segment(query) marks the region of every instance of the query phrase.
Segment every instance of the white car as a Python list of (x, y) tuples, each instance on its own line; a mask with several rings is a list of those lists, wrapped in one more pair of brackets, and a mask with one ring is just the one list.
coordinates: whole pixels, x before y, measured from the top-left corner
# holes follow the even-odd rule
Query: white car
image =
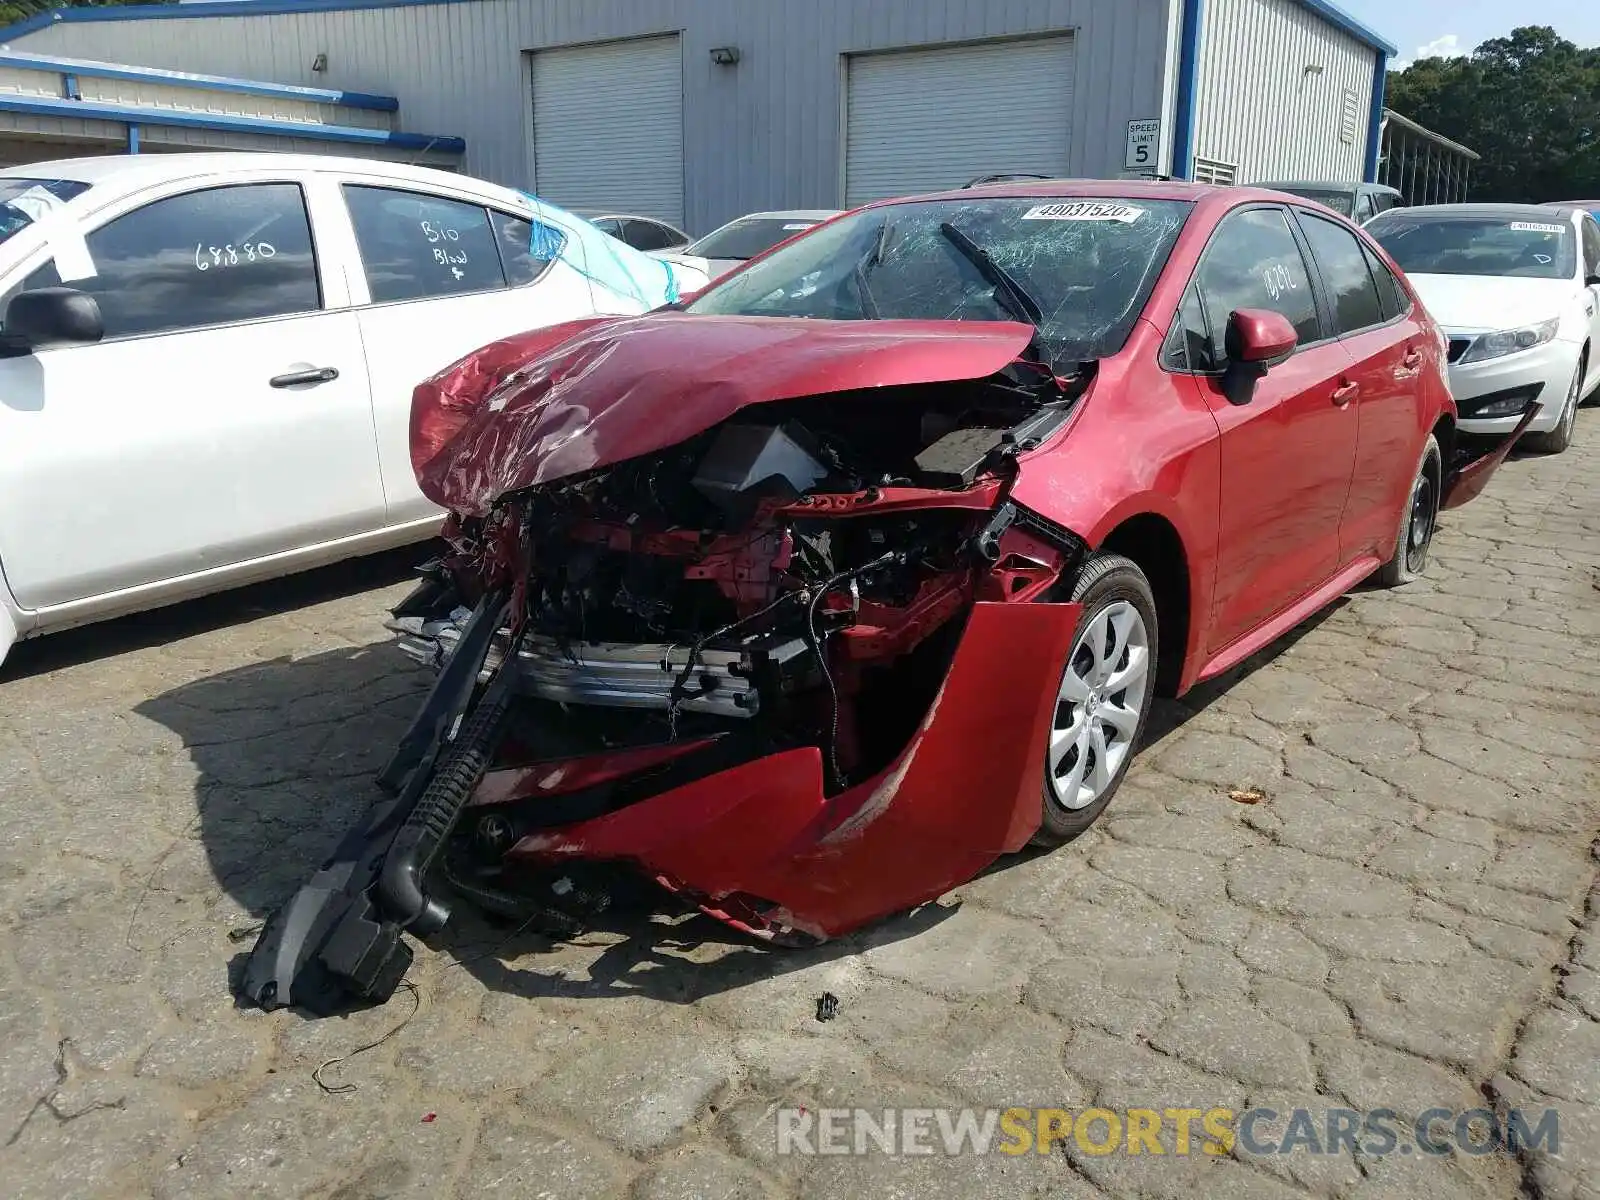
[(1375, 217), (1366, 227), (1403, 269), (1449, 340), (1450, 382), (1459, 410), (1462, 432), (1497, 435), (1514, 429), (1530, 401), (1540, 406), (1521, 442), (1539, 451), (1560, 452), (1570, 444), (1578, 405), (1600, 387), (1600, 225), (1591, 213), (1575, 207), (1475, 204), (1399, 208)]
[(644, 255), (528, 195), (454, 174), (367, 160), (243, 153), (102, 157), (30, 164), (0, 171), (0, 657), (16, 640), (430, 537), (443, 517), (417, 490), (407, 442), (413, 386), (474, 349), (506, 335), (586, 315), (642, 313), (705, 285), (706, 274)]

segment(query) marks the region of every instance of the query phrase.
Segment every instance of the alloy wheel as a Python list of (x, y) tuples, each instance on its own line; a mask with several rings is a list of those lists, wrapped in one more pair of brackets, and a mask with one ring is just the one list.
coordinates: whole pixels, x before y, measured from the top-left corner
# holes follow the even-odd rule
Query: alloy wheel
[(1116, 600), (1096, 613), (1074, 641), (1060, 684), (1047, 757), (1046, 777), (1051, 799), (1064, 808), (1076, 811), (1090, 806), (1107, 793), (1132, 752), (1150, 685), (1151, 661), (1148, 632), (1140, 612), (1128, 601)]

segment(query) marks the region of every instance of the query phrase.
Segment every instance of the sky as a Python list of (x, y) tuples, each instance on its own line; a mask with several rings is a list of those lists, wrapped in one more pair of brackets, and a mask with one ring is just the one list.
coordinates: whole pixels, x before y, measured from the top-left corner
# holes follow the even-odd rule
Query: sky
[(1333, 0), (1336, 4), (1400, 49), (1399, 63), (1429, 55), (1465, 54), (1487, 39), (1503, 36), (1519, 25), (1550, 25), (1558, 34), (1582, 46), (1600, 46), (1600, 0), (1518, 0), (1514, 5), (1502, 0), (1387, 0)]

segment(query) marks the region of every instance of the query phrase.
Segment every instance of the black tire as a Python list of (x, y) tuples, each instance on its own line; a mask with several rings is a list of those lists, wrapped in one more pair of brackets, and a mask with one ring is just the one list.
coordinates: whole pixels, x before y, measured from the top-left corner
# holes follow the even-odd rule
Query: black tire
[[(1087, 561), (1070, 590), (1052, 598), (1081, 603), (1084, 611), (1074, 632), (1072, 645), (1075, 649), (1082, 634), (1104, 610), (1121, 601), (1134, 607), (1144, 624), (1149, 658), (1148, 673), (1130, 753), (1126, 754), (1108, 784), (1093, 802), (1080, 809), (1068, 809), (1055, 799), (1048, 778), (1041, 779), (1042, 824), (1031, 842), (1034, 846), (1057, 847), (1076, 838), (1099, 818), (1120, 786), (1142, 740), (1152, 703), (1159, 652), (1157, 611), (1149, 581), (1136, 563), (1118, 554), (1097, 554)], [(1048, 756), (1041, 766), (1042, 773), (1050, 770)], [(1072, 663), (1062, 663), (1062, 676)]]
[(1430, 434), (1425, 445), (1407, 502), (1402, 514), (1392, 557), (1375, 574), (1374, 579), (1381, 587), (1394, 588), (1414, 582), (1425, 573), (1432, 539), (1437, 527), (1443, 480), (1442, 458), (1437, 439)]
[(1562, 414), (1556, 426), (1551, 430), (1535, 434), (1525, 434), (1520, 440), (1520, 446), (1537, 453), (1556, 454), (1564, 452), (1572, 443), (1577, 409), (1580, 405), (1582, 382), (1587, 370), (1587, 350), (1577, 367)]

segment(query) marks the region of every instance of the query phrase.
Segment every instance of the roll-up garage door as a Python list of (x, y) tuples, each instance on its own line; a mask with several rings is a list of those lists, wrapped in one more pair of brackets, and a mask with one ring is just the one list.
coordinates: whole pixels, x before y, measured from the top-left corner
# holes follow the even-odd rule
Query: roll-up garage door
[(845, 179), (846, 206), (897, 195), (958, 187), (977, 176), (1005, 171), (1065, 175), (1068, 171), (1074, 72), (1074, 41), (1070, 34), (1028, 40), (852, 56), (848, 61)]
[(532, 58), (535, 192), (552, 203), (577, 211), (634, 213), (683, 224), (682, 103), (682, 59), (677, 35), (536, 51)]

